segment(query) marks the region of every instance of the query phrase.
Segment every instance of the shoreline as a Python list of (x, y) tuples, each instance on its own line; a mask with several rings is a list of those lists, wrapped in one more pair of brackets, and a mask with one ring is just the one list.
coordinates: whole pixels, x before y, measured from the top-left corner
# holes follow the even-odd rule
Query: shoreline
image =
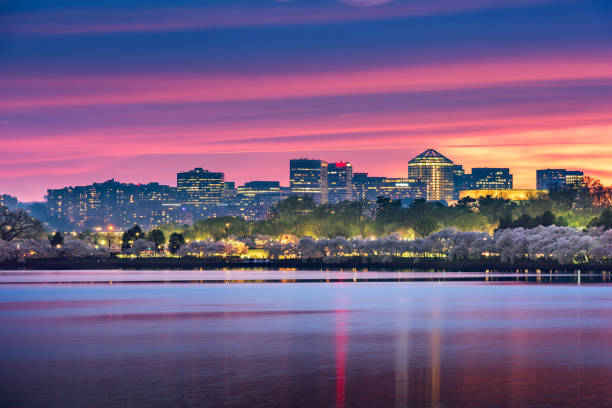
[(0, 270), (34, 270), (123, 269), (131, 270), (136, 269), (170, 269), (175, 270), (214, 269), (258, 269), (275, 270), (284, 269), (307, 270), (361, 270), (392, 271), (403, 270), (407, 271), (418, 270), (449, 272), (532, 272), (555, 273), (587, 271), (600, 272), (612, 272), (612, 263), (586, 263), (562, 265), (556, 262), (550, 261), (545, 262), (539, 261), (521, 260), (510, 263), (505, 263), (500, 261), (464, 260), (449, 261), (443, 260), (426, 260), (407, 258), (398, 258), (386, 263), (376, 260), (358, 258), (339, 262), (332, 262), (321, 260), (286, 259), (282, 260), (252, 260), (213, 258), (179, 258), (161, 257), (159, 258), (139, 258), (135, 259), (117, 258), (98, 259), (94, 258), (66, 259), (62, 258), (42, 259), (29, 259), (24, 262), (11, 261), (0, 264)]

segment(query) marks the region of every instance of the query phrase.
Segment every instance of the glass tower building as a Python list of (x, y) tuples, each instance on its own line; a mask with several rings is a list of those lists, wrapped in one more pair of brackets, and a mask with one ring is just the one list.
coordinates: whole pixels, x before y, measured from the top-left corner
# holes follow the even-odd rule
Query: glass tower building
[(303, 159), (290, 159), (290, 186), (292, 195), (311, 195), (316, 203), (328, 203), (328, 164), (325, 160), (309, 159)]
[(328, 163), (328, 199), (330, 203), (337, 203), (353, 199), (353, 175), (351, 163), (337, 162), (337, 163)]
[(454, 165), (452, 161), (433, 149), (428, 149), (408, 162), (408, 178), (412, 180), (419, 180), (427, 183), (427, 201), (443, 201), (448, 202), (453, 200), (454, 186)]

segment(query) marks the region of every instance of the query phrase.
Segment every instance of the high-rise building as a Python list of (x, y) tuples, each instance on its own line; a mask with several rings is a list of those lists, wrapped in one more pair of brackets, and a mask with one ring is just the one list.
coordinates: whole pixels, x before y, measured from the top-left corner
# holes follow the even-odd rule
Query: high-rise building
[(505, 190), (513, 188), (513, 176), (510, 172), (510, 168), (473, 168), (471, 175), (469, 175), (467, 182), (467, 189), (474, 190)]
[(427, 201), (444, 201), (448, 202), (453, 200), (454, 190), (454, 181), (453, 162), (449, 159), (433, 149), (428, 149), (408, 162), (408, 178), (414, 180), (419, 180), (427, 183)]
[(218, 172), (211, 172), (198, 167), (193, 170), (177, 174), (177, 188), (180, 195), (185, 204), (192, 205), (198, 208), (206, 208), (218, 205), (222, 202), (225, 188), (224, 177), (224, 173)]
[(279, 181), (252, 181), (246, 183), (242, 186), (239, 186), (237, 191), (240, 202), (248, 202), (251, 205), (269, 207), (277, 202), (281, 200), (281, 189)]
[(2, 206), (6, 207), (10, 210), (13, 210), (17, 208), (18, 204), (18, 200), (16, 197), (6, 194), (0, 194), (0, 206)]
[(536, 171), (536, 184), (538, 190), (549, 190), (555, 187), (561, 187), (569, 185), (574, 186), (580, 186), (584, 180), (584, 176), (582, 171), (569, 171), (565, 169), (540, 169)]
[(331, 203), (336, 203), (353, 199), (353, 175), (351, 163), (346, 162), (328, 163), (328, 201)]
[(353, 196), (355, 200), (360, 201), (365, 201), (367, 196), (368, 184), (369, 180), (368, 173), (357, 172), (353, 174)]
[(462, 165), (455, 164), (453, 167), (453, 183), (454, 187), (453, 194), (453, 199), (458, 201), (459, 197), (459, 192), (467, 188), (467, 177), (464, 170)]
[(294, 195), (311, 195), (316, 203), (328, 203), (328, 164), (325, 160), (307, 159), (290, 159), (290, 181), (291, 193)]

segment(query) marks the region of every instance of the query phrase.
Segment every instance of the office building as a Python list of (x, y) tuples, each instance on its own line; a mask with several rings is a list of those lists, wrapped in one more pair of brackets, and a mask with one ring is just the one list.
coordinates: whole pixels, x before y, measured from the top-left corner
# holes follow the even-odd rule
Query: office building
[(148, 228), (166, 223), (188, 221), (189, 217), (177, 202), (177, 193), (176, 188), (157, 183), (141, 184), (135, 184), (121, 183), (111, 179), (102, 183), (95, 183), (91, 185), (49, 189), (46, 197), (47, 209), (52, 221), (71, 226), (77, 229), (93, 229), (110, 225), (119, 228), (125, 228), (137, 224)]
[(320, 203), (328, 203), (328, 166), (327, 162), (323, 160), (309, 159), (301, 158), (303, 159), (290, 159), (290, 186), (292, 195), (307, 195), (312, 196), (315, 202)]
[(416, 199), (427, 199), (427, 184), (422, 181), (403, 178), (387, 178), (385, 177), (378, 181), (378, 196), (389, 198), (396, 200), (409, 201), (413, 201)]
[(565, 169), (540, 169), (536, 171), (536, 185), (538, 190), (550, 190), (551, 188), (568, 186), (579, 186), (583, 184), (584, 176), (582, 171), (569, 171)]
[(4, 206), (10, 210), (15, 210), (18, 206), (18, 200), (16, 197), (6, 194), (1, 194), (0, 197), (0, 206)]
[(235, 186), (235, 182), (224, 182), (223, 202), (227, 203), (231, 203), (235, 201), (237, 196), (237, 190)]
[(354, 194), (355, 199), (361, 201), (365, 201), (371, 204), (375, 204), (378, 197), (383, 197), (398, 200), (406, 200), (411, 201), (417, 199), (426, 199), (427, 195), (427, 184), (421, 181), (403, 178), (369, 177), (367, 173), (355, 173), (355, 177), (353, 178)]
[(513, 176), (510, 172), (509, 168), (472, 168), (472, 172), (467, 178), (467, 189), (474, 190), (507, 190), (513, 188)]
[(579, 187), (584, 185), (584, 173), (581, 171), (573, 170), (575, 171), (566, 171), (566, 185), (571, 186)]
[(449, 159), (433, 149), (428, 149), (408, 162), (408, 179), (421, 181), (427, 183), (427, 201), (443, 201), (448, 202), (453, 200), (454, 192), (454, 179), (453, 162)]
[(279, 181), (251, 181), (237, 188), (237, 193), (235, 215), (240, 216), (248, 220), (258, 220), (265, 219), (269, 212), (270, 207), (281, 200), (281, 189)]
[(459, 197), (459, 192), (463, 190), (467, 189), (467, 178), (464, 170), (463, 165), (453, 164), (453, 199), (458, 201)]
[(204, 209), (221, 204), (224, 194), (225, 187), (224, 178), (224, 173), (218, 172), (211, 172), (198, 167), (193, 170), (177, 174), (177, 188), (182, 200), (184, 204), (190, 205), (200, 209)]
[(366, 197), (368, 188), (368, 184), (369, 180), (368, 173), (361, 172), (357, 172), (353, 174), (353, 194), (354, 200), (359, 201), (366, 201)]
[(337, 162), (337, 163), (328, 163), (328, 201), (331, 203), (338, 203), (344, 201), (349, 201), (353, 199), (353, 175), (351, 163)]

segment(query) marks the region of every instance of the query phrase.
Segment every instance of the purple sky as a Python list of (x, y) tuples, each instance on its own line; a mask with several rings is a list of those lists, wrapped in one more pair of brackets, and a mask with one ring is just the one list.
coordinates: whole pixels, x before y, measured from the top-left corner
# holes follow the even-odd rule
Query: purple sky
[(465, 167), (511, 167), (517, 187), (534, 187), (536, 168), (556, 167), (579, 169), (612, 184), (612, 7), (610, 1), (516, 0), (322, 0), (134, 1), (18, 0), (0, 1), (0, 190), (26, 201), (41, 200), (47, 188), (94, 183), (113, 177), (120, 181), (176, 183), (176, 172), (198, 167), (225, 172), (228, 181), (278, 180), (287, 185), (289, 158), (305, 156), (353, 162), (355, 170), (379, 176), (406, 176), (406, 161), (431, 146)]

